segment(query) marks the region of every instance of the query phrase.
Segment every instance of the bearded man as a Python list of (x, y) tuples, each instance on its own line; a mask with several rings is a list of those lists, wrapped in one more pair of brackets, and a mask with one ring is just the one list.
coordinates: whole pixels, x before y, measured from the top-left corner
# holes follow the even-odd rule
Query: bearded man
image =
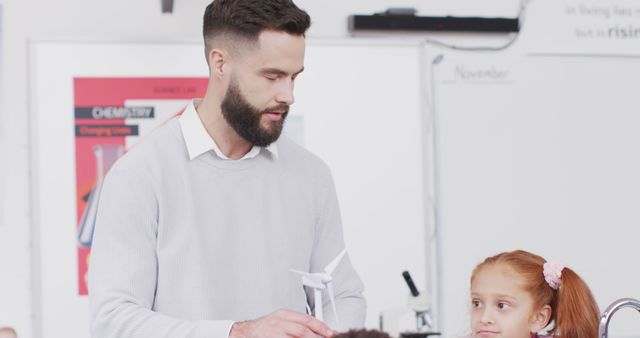
[[(335, 188), (329, 169), (322, 161), (281, 134), (293, 97), (294, 81), (304, 70), (305, 33), (310, 23), (309, 16), (290, 0), (215, 0), (206, 8), (203, 27), (205, 50), (210, 76), (205, 98), (193, 100), (183, 113), (167, 122), (146, 137), (113, 165), (103, 184), (93, 243), (89, 282), (92, 334), (94, 338), (145, 338), (330, 337), (340, 331), (364, 326), (365, 308), (362, 283), (346, 255), (334, 271), (332, 279), (339, 322), (335, 317), (327, 291), (323, 292), (324, 304), (314, 304), (313, 290), (303, 288), (300, 277), (289, 269), (320, 273), (345, 247)], [(306, 313), (323, 307), (324, 323)]]

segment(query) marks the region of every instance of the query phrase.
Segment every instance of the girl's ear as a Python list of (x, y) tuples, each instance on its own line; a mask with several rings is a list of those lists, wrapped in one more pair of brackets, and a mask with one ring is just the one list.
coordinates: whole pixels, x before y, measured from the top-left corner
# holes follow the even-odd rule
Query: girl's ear
[(537, 311), (534, 312), (531, 319), (530, 332), (536, 333), (546, 327), (549, 323), (552, 313), (552, 309), (549, 305), (545, 305)]

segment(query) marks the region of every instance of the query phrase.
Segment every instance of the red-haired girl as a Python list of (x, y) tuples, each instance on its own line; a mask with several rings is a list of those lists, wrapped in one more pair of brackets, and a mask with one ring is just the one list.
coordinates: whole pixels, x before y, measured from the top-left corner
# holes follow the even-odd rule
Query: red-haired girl
[[(599, 309), (590, 290), (586, 284), (574, 271), (559, 263), (547, 262), (540, 256), (521, 250), (503, 253), (487, 258), (474, 269), (471, 278), (471, 326), (473, 337), (480, 338), (490, 337), (519, 338), (545, 337), (564, 338), (596, 338), (598, 334)], [(550, 323), (554, 323), (547, 336), (539, 336), (538, 332), (547, 327)]]

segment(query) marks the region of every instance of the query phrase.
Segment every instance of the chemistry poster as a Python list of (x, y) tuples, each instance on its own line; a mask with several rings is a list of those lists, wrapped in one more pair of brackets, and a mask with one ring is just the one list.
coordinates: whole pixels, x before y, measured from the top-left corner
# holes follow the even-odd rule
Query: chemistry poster
[(73, 79), (74, 100), (76, 195), (77, 210), (76, 214), (78, 273), (78, 295), (87, 295), (87, 272), (99, 195), (104, 177), (114, 162), (141, 138), (163, 122), (179, 113), (188, 104), (190, 99), (203, 96), (207, 85), (207, 78), (86, 78), (82, 77)]

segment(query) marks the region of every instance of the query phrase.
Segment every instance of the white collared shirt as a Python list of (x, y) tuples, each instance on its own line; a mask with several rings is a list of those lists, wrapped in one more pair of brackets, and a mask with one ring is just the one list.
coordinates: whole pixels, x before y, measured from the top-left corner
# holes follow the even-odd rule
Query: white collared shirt
[[(218, 157), (227, 160), (232, 160), (224, 154), (208, 133), (205, 127), (200, 119), (195, 107), (200, 103), (201, 99), (193, 99), (179, 118), (180, 125), (188, 151), (190, 160), (192, 160), (202, 154), (213, 150)], [(239, 160), (249, 159), (257, 156), (262, 148), (268, 150), (276, 159), (278, 154), (275, 142), (265, 147), (254, 146)]]

